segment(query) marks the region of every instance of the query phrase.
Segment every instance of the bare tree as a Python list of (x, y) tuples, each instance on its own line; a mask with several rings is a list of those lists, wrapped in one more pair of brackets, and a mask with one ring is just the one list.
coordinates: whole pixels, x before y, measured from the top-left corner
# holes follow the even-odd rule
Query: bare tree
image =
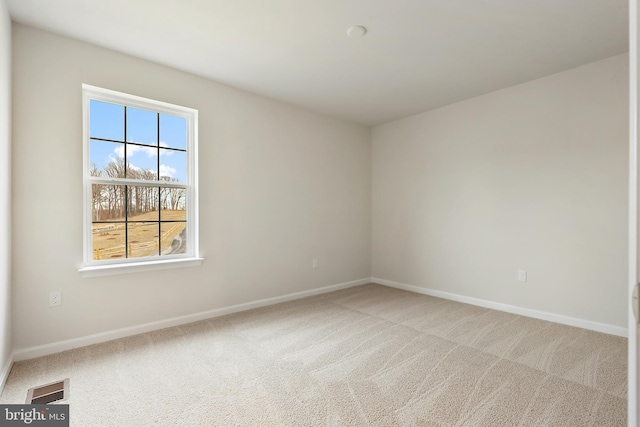
[[(94, 221), (99, 220), (101, 218), (103, 202), (102, 197), (103, 185), (99, 184), (92, 184), (92, 217)], [(95, 163), (91, 164), (90, 174), (91, 176), (98, 177), (102, 176), (102, 171), (100, 171)]]
[[(94, 221), (122, 220), (127, 212), (129, 217), (133, 217), (162, 209), (175, 211), (186, 210), (186, 192), (184, 188), (165, 187), (161, 189), (157, 187), (140, 185), (127, 186), (114, 184), (94, 184), (92, 188), (93, 208), (93, 213), (92, 217)], [(154, 181), (158, 176), (156, 171), (147, 169), (140, 169), (125, 165), (124, 159), (118, 158), (110, 161), (102, 170), (98, 169), (97, 165), (93, 164), (90, 171), (91, 175), (113, 178), (124, 178), (126, 173), (126, 178)], [(162, 176), (161, 180), (169, 182), (179, 182), (178, 179)]]

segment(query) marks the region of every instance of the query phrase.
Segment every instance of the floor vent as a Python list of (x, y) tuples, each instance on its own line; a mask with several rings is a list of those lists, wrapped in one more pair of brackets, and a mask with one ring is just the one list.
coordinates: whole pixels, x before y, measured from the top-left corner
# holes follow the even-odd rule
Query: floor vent
[(67, 400), (69, 396), (69, 377), (67, 379), (60, 381), (29, 389), (27, 396), (26, 404), (47, 404), (59, 401)]

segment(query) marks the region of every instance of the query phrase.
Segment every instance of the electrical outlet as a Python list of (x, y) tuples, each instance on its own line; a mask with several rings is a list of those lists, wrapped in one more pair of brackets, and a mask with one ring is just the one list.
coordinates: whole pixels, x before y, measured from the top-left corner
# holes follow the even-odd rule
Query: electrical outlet
[(524, 270), (519, 270), (518, 273), (518, 281), (525, 282), (527, 281), (527, 272)]
[(313, 259), (312, 262), (312, 267), (313, 269), (317, 269), (318, 267), (318, 261), (317, 259)]
[(50, 294), (50, 306), (58, 306), (62, 304), (61, 293), (60, 289), (57, 291), (51, 291)]

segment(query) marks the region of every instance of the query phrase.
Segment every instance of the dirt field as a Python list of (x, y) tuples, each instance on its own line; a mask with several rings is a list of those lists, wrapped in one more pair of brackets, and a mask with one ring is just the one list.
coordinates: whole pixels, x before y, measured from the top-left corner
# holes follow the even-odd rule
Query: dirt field
[[(146, 221), (158, 221), (158, 215), (157, 211), (129, 218), (128, 229), (129, 243), (128, 247), (129, 257), (142, 257), (158, 255), (159, 251), (160, 240), (163, 254), (170, 249), (173, 239), (185, 229), (186, 222), (161, 223), (161, 240), (159, 237), (158, 222), (142, 222)], [(101, 223), (92, 225), (93, 245), (93, 260), (99, 260), (125, 258), (125, 223)], [(185, 211), (161, 211), (162, 220), (182, 220), (186, 218)]]

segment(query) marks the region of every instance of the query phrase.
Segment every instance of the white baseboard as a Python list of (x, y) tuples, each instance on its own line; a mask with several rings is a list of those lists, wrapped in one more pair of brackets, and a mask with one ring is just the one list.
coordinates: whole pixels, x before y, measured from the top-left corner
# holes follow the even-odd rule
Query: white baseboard
[(474, 305), (520, 315), (582, 328), (595, 331), (623, 337), (628, 337), (628, 329), (626, 328), (592, 321), (541, 311), (485, 300), (460, 295), (401, 283), (379, 278), (371, 278), (371, 282), (408, 291)]
[(366, 278), (329, 286), (241, 304), (143, 324), (99, 333), (83, 337), (15, 350), (5, 365), (0, 375), (0, 392), (10, 372), (13, 362), (30, 359), (116, 339), (221, 316), (298, 299), (322, 294), (369, 283), (374, 283), (413, 292), (488, 308), (520, 315), (559, 323), (605, 333), (625, 337), (629, 334), (627, 328), (620, 327), (562, 315), (514, 306), (506, 304), (415, 286), (378, 278)]
[(11, 353), (2, 370), (0, 374), (0, 394), (1, 394), (3, 390), (11, 370), (13, 365), (14, 359), (14, 353)]
[(114, 330), (107, 331), (83, 337), (36, 346), (15, 350), (13, 355), (14, 361), (20, 361), (52, 354), (72, 349), (157, 330), (230, 314), (298, 299), (313, 296), (370, 283), (370, 278), (366, 278), (349, 282), (314, 289), (256, 301), (172, 318)]

